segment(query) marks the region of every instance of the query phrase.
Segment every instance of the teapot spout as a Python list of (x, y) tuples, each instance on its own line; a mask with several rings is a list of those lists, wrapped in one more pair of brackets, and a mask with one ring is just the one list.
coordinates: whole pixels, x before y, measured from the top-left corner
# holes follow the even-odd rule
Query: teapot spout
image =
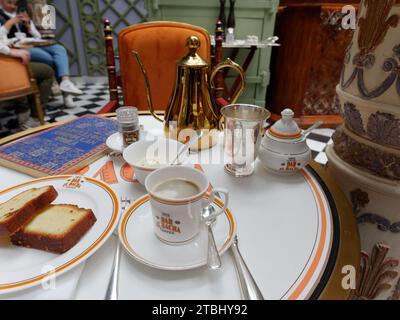
[(155, 113), (151, 95), (151, 89), (149, 79), (146, 70), (138, 52), (136, 51), (132, 51), (133, 56), (135, 57), (138, 64), (145, 80), (147, 101), (148, 108), (153, 117), (157, 119), (158, 121), (163, 122), (165, 121), (161, 118)]

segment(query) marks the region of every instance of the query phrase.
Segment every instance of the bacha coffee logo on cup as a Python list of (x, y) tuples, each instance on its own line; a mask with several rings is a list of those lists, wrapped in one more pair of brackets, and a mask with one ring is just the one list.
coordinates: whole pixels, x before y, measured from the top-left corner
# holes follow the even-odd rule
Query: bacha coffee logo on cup
[(181, 222), (179, 221), (175, 221), (175, 222), (171, 219), (170, 215), (166, 213), (162, 213), (162, 217), (161, 218), (157, 216), (158, 221), (157, 222), (157, 227), (163, 232), (174, 235), (177, 234), (181, 234), (181, 230), (180, 228)]

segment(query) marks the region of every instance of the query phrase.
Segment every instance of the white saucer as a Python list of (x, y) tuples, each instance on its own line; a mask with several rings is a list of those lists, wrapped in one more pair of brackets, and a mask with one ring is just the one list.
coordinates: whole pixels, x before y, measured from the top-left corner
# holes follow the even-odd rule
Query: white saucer
[[(107, 147), (114, 151), (122, 153), (123, 151), (123, 140), (121, 134), (118, 132), (107, 138), (106, 143)], [(153, 140), (154, 138), (152, 135), (145, 131), (140, 131), (140, 139), (143, 140)]]
[[(206, 265), (207, 261), (207, 250), (208, 240), (205, 226), (196, 238), (192, 241), (184, 245), (178, 246), (167, 245), (158, 239), (153, 231), (153, 220), (150, 202), (150, 196), (146, 195), (141, 198), (123, 215), (119, 228), (119, 232), (120, 240), (126, 251), (136, 260), (146, 265), (157, 269), (168, 270), (187, 270), (197, 268)], [(236, 233), (236, 224), (231, 212), (227, 208), (225, 215), (221, 215), (213, 228), (214, 234), (218, 249), (221, 255), (229, 249)], [(223, 204), (220, 200), (216, 199), (213, 205), (222, 208)]]

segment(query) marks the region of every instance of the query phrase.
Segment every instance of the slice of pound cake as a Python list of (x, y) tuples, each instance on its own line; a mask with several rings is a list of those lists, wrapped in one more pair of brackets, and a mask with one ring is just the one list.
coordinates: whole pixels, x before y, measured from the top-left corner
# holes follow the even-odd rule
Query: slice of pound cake
[(88, 231), (96, 223), (96, 218), (92, 211), (93, 210), (83, 209), (73, 205), (51, 205), (42, 211), (29, 223), (11, 237), (11, 242), (16, 245), (31, 248), (57, 253), (64, 253), (73, 247)]
[(0, 204), (0, 235), (12, 234), (16, 232), (24, 225), (34, 218), (38, 212), (46, 207), (59, 196), (53, 186), (46, 186), (46, 187), (30, 189), (17, 195), (8, 201)]

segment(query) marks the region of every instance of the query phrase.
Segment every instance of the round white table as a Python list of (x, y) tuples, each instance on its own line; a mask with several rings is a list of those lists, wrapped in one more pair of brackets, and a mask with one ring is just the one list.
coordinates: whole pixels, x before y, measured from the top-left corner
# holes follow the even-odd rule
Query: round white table
[[(353, 290), (342, 287), (343, 268), (350, 265), (357, 269), (360, 261), (360, 242), (355, 220), (344, 196), (332, 180), (319, 165), (313, 162), (304, 170), (296, 175), (283, 177), (268, 172), (257, 162), (255, 175), (245, 178), (234, 178), (224, 173), (223, 164), (215, 160), (221, 156), (222, 148), (220, 143), (213, 148), (190, 156), (190, 162), (194, 165), (200, 163), (214, 187), (228, 188), (230, 192), (230, 209), (236, 220), (241, 252), (258, 285), (266, 299), (349, 299)], [(239, 300), (241, 296), (238, 280), (231, 254), (229, 250), (222, 258), (222, 269), (213, 272), (204, 267), (187, 271), (166, 271), (153, 269), (134, 260), (124, 252), (121, 258), (119, 282), (119, 299), (214, 300)], [(74, 299), (104, 299), (113, 260), (117, 238), (112, 236), (97, 252), (86, 261), (73, 295)], [(143, 186), (125, 180), (121, 168), (125, 162), (119, 157), (106, 156), (87, 167), (83, 176), (99, 179), (109, 184), (121, 201), (129, 200), (131, 205), (146, 192)], [(31, 179), (31, 177), (0, 166), (0, 190)], [(145, 130), (156, 136), (163, 136), (163, 129), (161, 124), (149, 116), (142, 115), (140, 121)], [(49, 127), (48, 126), (3, 139), (0, 145)], [(16, 298), (25, 292), (18, 292), (9, 297)], [(61, 278), (77, 271), (71, 270)], [(116, 173), (111, 179), (109, 172)]]

